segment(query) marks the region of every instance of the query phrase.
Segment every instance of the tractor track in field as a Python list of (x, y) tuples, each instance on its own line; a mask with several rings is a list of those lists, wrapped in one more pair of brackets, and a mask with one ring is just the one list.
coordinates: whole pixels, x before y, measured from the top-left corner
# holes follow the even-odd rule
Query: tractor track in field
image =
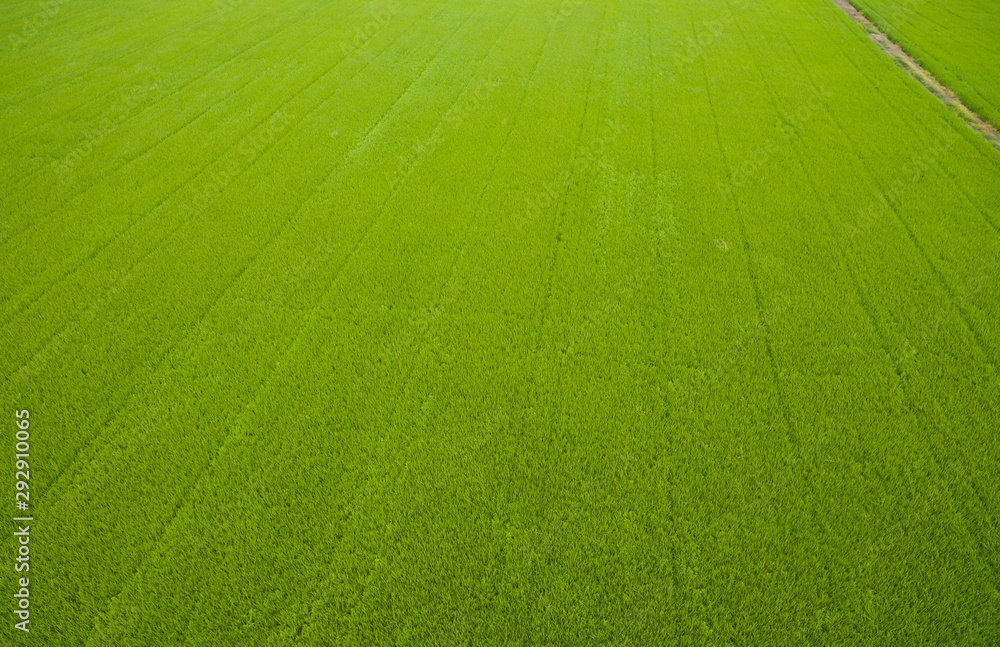
[(916, 80), (954, 112), (995, 149), (1000, 150), (1000, 133), (994, 125), (986, 121), (965, 105), (955, 93), (941, 83), (884, 33), (848, 0), (831, 0), (862, 27), (879, 48), (910, 76)]

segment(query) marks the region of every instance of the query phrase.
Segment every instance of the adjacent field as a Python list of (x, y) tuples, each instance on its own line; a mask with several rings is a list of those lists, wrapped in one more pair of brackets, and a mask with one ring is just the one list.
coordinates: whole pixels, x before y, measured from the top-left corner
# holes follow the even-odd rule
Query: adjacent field
[(858, 0), (852, 3), (931, 73), (959, 96), (966, 105), (995, 126), (1000, 126), (1000, 76), (996, 71), (1000, 66), (1000, 3), (995, 0), (952, 0), (948, 2), (932, 2), (928, 0)]
[[(454, 0), (426, 3), (65, 1), (0, 57), (0, 339), (5, 411), (32, 411), (32, 634), (1, 627), (4, 644), (80, 646), (233, 645), (988, 645), (1000, 641), (1000, 401), (1000, 155), (877, 50), (858, 26), (828, 0), (642, 2)], [(20, 1), (0, 8), (0, 25), (22, 25), (40, 6)], [(7, 605), (17, 588), (11, 571), (0, 592)], [(13, 514), (13, 473), (0, 479)], [(5, 534), (2, 555), (12, 563), (17, 546)]]

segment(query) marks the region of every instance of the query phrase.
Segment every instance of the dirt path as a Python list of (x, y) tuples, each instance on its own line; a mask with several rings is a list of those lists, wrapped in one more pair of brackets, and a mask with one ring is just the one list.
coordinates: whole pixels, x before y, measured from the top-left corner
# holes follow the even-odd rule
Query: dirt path
[(883, 33), (847, 0), (832, 0), (835, 4), (843, 10), (865, 30), (882, 51), (895, 61), (898, 65), (956, 113), (974, 130), (996, 149), (1000, 151), (1000, 132), (991, 124), (982, 119), (965, 105), (952, 91), (943, 85)]

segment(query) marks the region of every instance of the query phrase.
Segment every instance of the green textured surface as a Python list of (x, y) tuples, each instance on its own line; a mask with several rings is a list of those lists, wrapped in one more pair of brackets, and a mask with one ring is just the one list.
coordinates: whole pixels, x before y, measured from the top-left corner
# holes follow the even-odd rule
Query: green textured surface
[(1000, 126), (1000, 18), (1000, 3), (996, 0), (949, 0), (945, 3), (926, 0), (858, 0), (852, 3), (944, 85), (954, 91), (962, 101), (982, 118), (996, 126)]
[[(999, 643), (1000, 378), (1000, 156), (876, 48), (858, 26), (828, 0), (776, 0), (772, 3), (458, 0), (414, 3), (66, 0), (5, 46), (0, 59), (0, 364), (6, 428), (0, 496), (14, 512), (14, 410), (30, 410), (31, 633), (14, 630), (15, 572), (3, 568), (0, 643), (39, 646), (276, 645), (986, 645)], [(0, 8), (0, 24), (19, 26), (42, 10), (30, 1)], [(0, 556), (13, 565), (16, 540), (4, 534)]]

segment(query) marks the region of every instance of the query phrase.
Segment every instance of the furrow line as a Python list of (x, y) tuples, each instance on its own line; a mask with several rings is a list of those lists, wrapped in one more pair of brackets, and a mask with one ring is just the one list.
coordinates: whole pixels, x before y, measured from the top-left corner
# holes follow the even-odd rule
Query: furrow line
[[(30, 96), (20, 97), (4, 96), (4, 102), (9, 104), (15, 100), (20, 104), (30, 102), (49, 94), (71, 83), (81, 83), (89, 74), (78, 76), (71, 76), (65, 80), (56, 84), (48, 84), (39, 92)], [(173, 36), (183, 33), (192, 33), (192, 27), (205, 24), (218, 19), (209, 17), (190, 24), (186, 24), (167, 33), (163, 33), (153, 40), (144, 42), (143, 44), (147, 49), (149, 45), (164, 41)], [(134, 52), (128, 52), (118, 57), (101, 61), (105, 65), (112, 64), (132, 56)], [(12, 133), (7, 137), (11, 139), (24, 135), (35, 128), (31, 128), (17, 133)], [(186, 52), (182, 52), (165, 62), (171, 62), (183, 56)], [(266, 19), (261, 17), (250, 24), (256, 24)], [(87, 103), (84, 102), (76, 105), (77, 108)], [(61, 36), (67, 37), (66, 33)]]
[[(438, 304), (442, 302), (444, 296), (455, 277), (455, 271), (467, 245), (467, 241), (473, 220), (470, 219), (465, 228), (462, 244), (459, 251), (456, 255), (447, 276), (442, 282), (436, 297), (432, 300), (432, 304)], [(485, 60), (494, 51), (502, 36), (523, 6), (523, 2), (517, 11), (512, 12), (510, 20), (499, 32), (497, 38), (486, 55), (480, 61)], [(416, 366), (409, 367), (403, 379), (402, 392), (412, 383)], [(442, 113), (442, 118), (439, 122), (439, 127), (444, 121), (444, 115), (448, 114), (463, 96), (463, 92), (459, 91), (447, 110)], [(388, 416), (390, 421), (403, 403), (402, 398), (397, 398)], [(426, 326), (420, 331), (418, 339), (425, 339), (430, 333), (430, 327)], [(394, 196), (398, 187), (402, 186), (404, 182), (400, 182), (392, 188), (390, 197)], [(470, 87), (473, 82), (472, 76), (462, 89)], [(481, 192), (480, 201), (487, 188), (488, 183)]]
[[(900, 124), (906, 125), (910, 133), (916, 136), (919, 134), (902, 115), (897, 105), (891, 100), (891, 96), (885, 94), (872, 80), (868, 69), (859, 67), (856, 61), (844, 50), (840, 40), (831, 39), (837, 46), (842, 55), (867, 82), (870, 87), (874, 88), (880, 98), (895, 114)], [(961, 191), (968, 199), (970, 204), (995, 231), (1000, 232), (1000, 225), (991, 219), (985, 210), (969, 198), (967, 190), (963, 187)], [(978, 147), (973, 147), (982, 158), (984, 162), (1000, 170), (1000, 164), (995, 156), (991, 156), (988, 151)], [(944, 127), (951, 129), (953, 125), (944, 114), (934, 112), (938, 120)], [(924, 99), (926, 95), (918, 88), (906, 83), (905, 87), (914, 96), (918, 96)], [(960, 186), (956, 178), (948, 169), (938, 162), (938, 168), (952, 179), (955, 186)], [(818, 25), (814, 12), (803, 9), (803, 13), (811, 20)]]
[[(880, 346), (890, 360), (895, 377), (894, 379), (907, 394), (907, 398), (911, 404), (910, 411), (914, 412), (912, 395), (906, 387), (899, 365), (891, 355), (887, 336), (875, 314), (876, 310), (865, 293), (855, 270), (842, 243), (838, 243), (837, 249), (843, 266), (846, 270), (855, 293), (864, 312), (880, 340)], [(793, 143), (791, 147), (798, 161), (799, 175), (804, 176), (816, 201), (823, 204), (823, 218), (832, 236), (836, 237), (837, 229), (834, 225), (830, 212), (832, 208), (828, 201), (824, 199), (810, 174), (800, 171), (808, 167), (797, 144)], [(751, 53), (754, 63), (762, 83), (768, 88), (770, 101), (776, 113), (781, 114), (776, 92), (764, 75), (757, 52), (751, 48), (744, 32), (739, 26), (739, 21), (735, 21), (743, 42)], [(811, 90), (818, 92), (819, 88), (813, 80), (801, 58), (788, 41), (786, 32), (781, 32), (789, 46), (796, 55), (799, 65), (809, 78)], [(944, 472), (943, 462), (934, 449), (930, 448), (932, 458), (939, 469)], [(830, 114), (831, 120), (845, 136), (844, 130)]]
[[(167, 358), (174, 347), (178, 345), (183, 340), (177, 339), (171, 346), (166, 349), (163, 354), (158, 361), (154, 364), (153, 371), (154, 373), (159, 370), (163, 363)], [(76, 459), (80, 454), (80, 452), (96, 440), (96, 438), (94, 438), (86, 445), (78, 451), (72, 460), (68, 463), (66, 468), (60, 472), (57, 476), (57, 480), (62, 477), (63, 474), (75, 463)], [(179, 231), (180, 229), (187, 221), (186, 221), (179, 224), (173, 231), (166, 235), (159, 245), (156, 246), (158, 249), (160, 245), (165, 244), (165, 239), (169, 238)], [(315, 111), (319, 107), (323, 105), (329, 101), (329, 97), (324, 101), (322, 101), (299, 120), (298, 124), (299, 123)], [(204, 320), (204, 318), (210, 310), (205, 310), (199, 320), (199, 322)], [(275, 140), (265, 151), (270, 149), (277, 145), (278, 140)], [(142, 259), (138, 260), (129, 268), (130, 270), (139, 264)], [(303, 200), (303, 203), (317, 191), (315, 189), (312, 193)], [(109, 423), (115, 418), (113, 417), (107, 420), (105, 424), (107, 425)], [(376, 126), (372, 128), (369, 132), (379, 125), (377, 123)], [(150, 255), (148, 254), (142, 258), (148, 257)], [(130, 393), (134, 393), (134, 388)], [(197, 328), (197, 326), (192, 326), (193, 328)], [(391, 46), (391, 42), (390, 44), (386, 49)], [(364, 140), (363, 137), (359, 142)], [(374, 63), (374, 57), (372, 61)], [(43, 493), (43, 497), (46, 495)], [(333, 94), (330, 95), (332, 98)], [(369, 65), (372, 63), (370, 61)], [(359, 70), (359, 72), (363, 70)], [(346, 153), (345, 158), (346, 160)], [(220, 296), (221, 299), (221, 293)]]
[[(560, 244), (566, 204), (570, 190), (570, 185), (565, 189), (557, 207), (556, 238), (548, 273), (546, 291), (539, 316), (538, 337), (535, 346), (535, 358), (532, 365), (537, 365), (542, 336), (545, 326), (545, 320), (551, 300), (552, 288)], [(583, 109), (575, 147), (571, 152), (569, 161), (571, 165), (583, 140), (583, 133), (586, 122), (593, 76), (601, 40), (604, 30), (604, 22), (607, 11), (607, 0), (605, 0), (600, 24), (600, 29), (596, 39), (595, 51), (587, 76), (588, 80)]]
[[(269, 119), (265, 117), (255, 124), (234, 140), (232, 144), (226, 148), (209, 163), (205, 166), (203, 171), (195, 174), (172, 190), (144, 214), (133, 219), (104, 243), (75, 265), (68, 268), (39, 294), (23, 297), (23, 303), (11, 316), (12, 320), (23, 312), (28, 305), (35, 304), (42, 298), (63, 282), (73, 273), (118, 239), (126, 234), (137, 225), (149, 218), (167, 201), (185, 188), (206, 175), (215, 163), (224, 158), (245, 139), (248, 134), (255, 132)], [(211, 106), (167, 137), (155, 143), (116, 169), (116, 171), (143, 157), (196, 122), (211, 110)], [(348, 57), (339, 61), (327, 69), (300, 90), (293, 95), (267, 116), (273, 117), (280, 112), (282, 108), (304, 92), (308, 90), (342, 63), (352, 58)], [(166, 235), (159, 244), (150, 249), (146, 256), (155, 252), (163, 242), (167, 240), (172, 233), (180, 229), (194, 214), (190, 214), (189, 218), (180, 222), (171, 233)], [(81, 194), (77, 198), (98, 188), (101, 184), (95, 183)], [(240, 170), (238, 178), (250, 171), (252, 165)], [(345, 84), (351, 81), (363, 70), (367, 69), (367, 65), (344, 82)], [(261, 79), (252, 77), (243, 87), (247, 86)], [(294, 51), (298, 51), (320, 36), (318, 35)], [(275, 140), (275, 145), (293, 129), (287, 129), (286, 134)], [(54, 215), (60, 208), (55, 208), (49, 215)], [(133, 265), (137, 264), (143, 259), (138, 259)], [(18, 234), (27, 232), (30, 228)]]
[[(904, 380), (899, 362), (891, 353), (888, 337), (874, 314), (874, 309), (862, 289), (857, 275), (841, 243), (838, 249), (845, 267), (851, 279), (855, 292), (881, 341), (882, 349), (890, 360), (896, 377), (894, 379), (906, 395), (910, 405), (910, 410), (916, 417), (918, 411), (917, 402), (907, 380)], [(828, 203), (822, 197), (809, 173), (804, 173), (812, 189), (814, 196), (828, 207), (822, 212), (832, 234), (837, 233), (831, 218)], [(800, 66), (809, 79), (810, 85), (813, 89), (817, 89), (816, 83), (798, 52), (789, 40), (785, 31), (780, 30), (788, 45), (795, 54)], [(941, 473), (945, 472), (945, 462), (933, 443), (928, 439), (923, 439), (934, 461)], [(985, 500), (975, 487), (970, 478), (970, 487), (977, 494), (982, 508), (987, 517), (991, 517)], [(805, 163), (797, 146), (793, 146), (799, 161), (799, 168), (806, 168)], [(842, 136), (847, 137), (846, 131), (831, 114), (830, 119), (836, 125)], [(992, 561), (981, 556), (994, 573), (997, 574), (997, 566)], [(754, 60), (763, 81), (764, 76), (756, 53), (754, 53)], [(776, 109), (774, 89), (765, 81), (771, 92), (772, 103)], [(970, 536), (974, 536), (973, 529), (966, 523)], [(962, 459), (968, 459), (962, 451)]]
[[(155, 538), (151, 540), (151, 544), (154, 549), (159, 549), (165, 537), (176, 521), (178, 514), (185, 504), (188, 495), (196, 486), (207, 472), (209, 466), (205, 466), (191, 481), (191, 485), (186, 489), (180, 498), (181, 503), (170, 517), (163, 525), (162, 531)], [(357, 253), (369, 235), (376, 225), (381, 219), (385, 212), (384, 206), (380, 211), (380, 215), (373, 219), (372, 223), (353, 248), (331, 280), (330, 285), (335, 284), (337, 279), (343, 270)], [(422, 70), (401, 95), (394, 100), (387, 109), (381, 118), (371, 130), (375, 130), (390, 112), (392, 108), (407, 91), (411, 88), (413, 84), (423, 76), (431, 62), (436, 59), (437, 56), (444, 47), (444, 41), (436, 52), (432, 54)], [(282, 355), (283, 360), (292, 352), (296, 342), (301, 338), (301, 334), (304, 329), (309, 326), (315, 313), (315, 307), (307, 316), (305, 321), (300, 324), (288, 345)], [(245, 411), (250, 409), (252, 404), (260, 400), (262, 395), (272, 381), (278, 369), (276, 365), (268, 377), (263, 380), (252, 401), (244, 409)], [(138, 577), (143, 569), (143, 563), (142, 560), (131, 576), (123, 581), (119, 594), (114, 596), (112, 599), (117, 601), (118, 596)], [(239, 419), (227, 426), (227, 435), (219, 447), (227, 445), (234, 431)], [(272, 237), (268, 245), (278, 237), (290, 220), (296, 216), (301, 208), (300, 204), (300, 208), (296, 210), (290, 218), (286, 220), (278, 234)], [(470, 15), (455, 31), (445, 42), (450, 41), (471, 18), (471, 12)], [(259, 257), (264, 252), (262, 250), (254, 260)], [(324, 294), (323, 299), (329, 292), (329, 288)], [(154, 552), (153, 549), (147, 552)], [(219, 299), (215, 299), (217, 304)]]
[[(256, 48), (273, 39), (283, 32), (309, 20), (312, 16), (306, 17), (279, 30), (253, 44), (212, 68), (182, 84), (168, 94), (164, 95), (138, 112), (118, 124), (115, 128), (117, 130), (138, 119), (172, 97), (181, 94), (185, 89), (226, 66)], [(196, 118), (112, 169), (112, 173), (120, 170), (136, 160), (140, 159), (151, 150), (155, 149), (211, 110), (212, 107), (226, 103), (227, 97), (213, 103)], [(84, 189), (68, 196), (65, 200), (77, 200), (99, 186), (100, 182), (96, 181)], [(301, 44), (292, 53), (298, 52), (312, 42), (336, 28), (342, 23), (338, 23)], [(17, 180), (18, 183), (27, 181), (47, 171), (49, 167), (43, 166), (32, 171)], [(5, 243), (7, 245), (42, 221), (37, 219), (27, 227), (13, 234)], [(65, 112), (37, 126), (32, 131), (53, 122), (71, 112), (74, 107)], [(235, 90), (234, 95), (238, 93), (250, 84), (261, 80), (259, 75), (252, 78)], [(351, 12), (342, 17), (342, 21), (347, 19), (356, 12)], [(46, 215), (51, 216), (61, 208), (57, 207)], [(118, 87), (106, 93), (114, 93)]]
[[(970, 127), (995, 149), (1000, 150), (1000, 133), (994, 125), (983, 119), (966, 105), (952, 90), (940, 82), (928, 71), (917, 63), (909, 54), (893, 41), (859, 11), (850, 0), (833, 0), (833, 3), (841, 9), (867, 32), (882, 52), (905, 67), (906, 73), (917, 81), (958, 115)], [(993, 106), (988, 100), (980, 96), (984, 103)]]
[[(520, 116), (523, 112), (525, 100), (530, 90), (531, 82), (535, 76), (539, 62), (543, 56), (545, 48), (553, 31), (554, 27), (550, 27), (548, 31), (525, 83), (516, 114)], [(315, 594), (314, 599), (324, 602), (328, 596), (329, 590), (335, 582), (340, 582), (343, 578), (341, 574), (335, 577), (331, 571), (327, 571), (323, 576), (319, 584), (313, 590)], [(504, 143), (494, 162), (492, 174), (498, 166), (517, 122), (516, 118), (505, 136)], [(481, 197), (485, 194), (488, 187), (488, 183), (484, 187)]]
[[(801, 441), (796, 436), (789, 407), (788, 399), (780, 380), (778, 366), (772, 343), (772, 330), (765, 317), (757, 274), (753, 266), (753, 260), (750, 251), (743, 211), (735, 195), (730, 195), (726, 200), (732, 202), (742, 238), (748, 273), (752, 286), (755, 305), (758, 317), (762, 324), (765, 344), (770, 362), (773, 379), (778, 395), (780, 406), (791, 444), (796, 445)], [(718, 119), (712, 98), (711, 86), (707, 72), (707, 64), (704, 56), (700, 57), (707, 97), (715, 129), (717, 145), (725, 168), (728, 181), (732, 181), (733, 174), (722, 143)], [(693, 36), (697, 40), (698, 34), (693, 15), (691, 15), (691, 24)]]

